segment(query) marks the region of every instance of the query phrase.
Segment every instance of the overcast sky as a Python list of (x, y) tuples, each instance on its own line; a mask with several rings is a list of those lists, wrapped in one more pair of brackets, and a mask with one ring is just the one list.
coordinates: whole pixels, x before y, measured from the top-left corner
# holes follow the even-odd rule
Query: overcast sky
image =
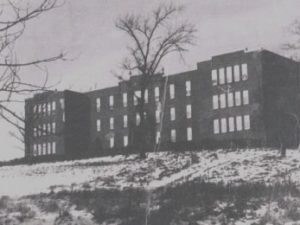
[[(59, 90), (68, 89), (82, 91), (116, 85), (117, 81), (112, 75), (111, 70), (118, 71), (119, 65), (126, 53), (127, 38), (114, 27), (114, 21), (120, 16), (130, 12), (144, 13), (154, 8), (161, 2), (168, 1), (151, 0), (66, 0), (65, 4), (61, 7), (45, 14), (28, 24), (25, 32), (17, 47), (19, 55), (19, 60), (27, 60), (55, 55), (61, 51), (67, 52), (68, 61), (51, 63), (47, 66), (52, 83), (60, 82), (57, 87)], [(185, 56), (185, 63), (179, 60), (178, 56), (170, 56), (164, 63), (165, 73), (170, 74), (195, 69), (197, 62), (208, 59), (214, 55), (247, 48), (251, 50), (263, 48), (283, 54), (287, 54), (281, 50), (281, 45), (289, 40), (287, 28), (295, 19), (300, 18), (300, 0), (253, 0), (249, 1), (243, 0), (173, 0), (174, 4), (182, 4), (186, 6), (186, 10), (182, 14), (182, 18), (196, 25), (197, 31), (196, 45), (191, 47)], [(23, 156), (25, 154), (16, 148), (20, 144), (8, 135), (8, 131), (13, 129), (0, 120), (0, 141), (1, 145), (0, 160)], [(22, 75), (36, 81), (41, 79), (41, 72), (35, 69), (27, 70)]]

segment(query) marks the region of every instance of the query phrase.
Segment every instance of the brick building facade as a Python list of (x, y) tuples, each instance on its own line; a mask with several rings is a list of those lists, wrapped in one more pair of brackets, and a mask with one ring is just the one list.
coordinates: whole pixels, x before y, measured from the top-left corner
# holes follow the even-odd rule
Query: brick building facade
[[(241, 51), (215, 56), (210, 60), (198, 63), (195, 70), (167, 76), (160, 74), (153, 76), (149, 82), (145, 94), (145, 114), (147, 130), (147, 144), (152, 150), (159, 141), (163, 150), (182, 150), (186, 149), (199, 150), (205, 148), (210, 149), (220, 147), (245, 146), (277, 146), (285, 142), (289, 147), (298, 146), (298, 129), (300, 114), (300, 63), (265, 50), (247, 52)], [(129, 80), (120, 82), (117, 86), (84, 93), (78, 93), (70, 91), (57, 92), (57, 91), (38, 94), (25, 102), (26, 120), (26, 133), (25, 138), (26, 156), (64, 155), (74, 157), (89, 154), (102, 155), (124, 153), (135, 150), (135, 144), (139, 134), (139, 124), (140, 120), (137, 108), (140, 89), (141, 76), (131, 76)]]

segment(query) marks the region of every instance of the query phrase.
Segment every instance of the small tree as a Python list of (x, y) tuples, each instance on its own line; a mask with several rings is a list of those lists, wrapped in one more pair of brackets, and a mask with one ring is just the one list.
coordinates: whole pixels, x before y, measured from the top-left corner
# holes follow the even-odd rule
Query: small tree
[(129, 14), (118, 19), (115, 24), (118, 29), (124, 32), (130, 39), (130, 45), (127, 47), (128, 51), (128, 55), (122, 64), (122, 69), (131, 73), (131, 71), (136, 71), (141, 77), (140, 85), (141, 91), (141, 96), (135, 96), (138, 100), (137, 110), (141, 119), (139, 127), (140, 128), (139, 149), (141, 158), (145, 158), (146, 156), (143, 145), (146, 134), (144, 114), (145, 110), (145, 100), (144, 102), (145, 91), (151, 81), (151, 77), (155, 75), (157, 72), (163, 59), (172, 53), (177, 53), (183, 59), (183, 53), (187, 51), (187, 47), (193, 44), (196, 30), (194, 26), (188, 22), (176, 23), (173, 20), (182, 12), (183, 7), (177, 7), (171, 4), (169, 5), (160, 5), (149, 14), (144, 16), (133, 14)]
[[(49, 57), (33, 59), (25, 62), (19, 59), (17, 50), (15, 49), (15, 45), (22, 36), (26, 28), (27, 23), (37, 18), (48, 11), (60, 6), (57, 0), (39, 0), (35, 1), (29, 0), (20, 1), (12, 0), (1, 0), (0, 27), (0, 117), (7, 122), (17, 128), (20, 135), (16, 134), (15, 137), (21, 141), (23, 140), (24, 132), (24, 117), (19, 115), (12, 107), (12, 103), (23, 103), (25, 95), (47, 89), (47, 84), (48, 76), (46, 68), (42, 67), (43, 64), (63, 59), (64, 55), (63, 53)], [(21, 68), (33, 66), (41, 69), (41, 72), (45, 75), (45, 79), (40, 83), (35, 83), (25, 78), (21, 73)]]

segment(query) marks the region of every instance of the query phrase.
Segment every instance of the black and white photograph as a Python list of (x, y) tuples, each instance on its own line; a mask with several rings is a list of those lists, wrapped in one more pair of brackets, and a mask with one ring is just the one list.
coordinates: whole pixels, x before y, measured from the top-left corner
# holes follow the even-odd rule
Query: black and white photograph
[(295, 0), (65, 0), (0, 0), (0, 225), (300, 225), (300, 0)]

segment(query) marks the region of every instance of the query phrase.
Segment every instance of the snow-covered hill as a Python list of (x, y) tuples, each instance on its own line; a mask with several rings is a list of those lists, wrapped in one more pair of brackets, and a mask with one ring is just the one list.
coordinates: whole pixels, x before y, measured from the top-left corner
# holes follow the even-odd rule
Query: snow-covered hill
[(277, 182), (283, 179), (289, 179), (297, 183), (300, 182), (300, 150), (287, 150), (287, 157), (283, 159), (279, 158), (278, 150), (262, 149), (242, 149), (244, 150), (230, 151), (221, 150), (213, 151), (205, 151), (194, 153), (189, 152), (179, 153), (164, 152), (154, 153), (149, 153), (146, 160), (140, 160), (137, 155), (132, 155), (128, 157), (120, 156), (97, 158), (81, 160), (50, 163), (44, 163), (33, 165), (5, 166), (0, 168), (0, 195), (16, 196), (21, 196), (33, 194), (46, 193), (52, 191), (56, 192), (60, 190), (77, 190), (84, 189), (109, 188), (144, 187), (148, 189), (152, 189), (166, 185), (170, 185), (199, 178), (212, 182), (222, 182), (226, 183), (230, 182), (257, 181), (263, 181), (268, 183)]

